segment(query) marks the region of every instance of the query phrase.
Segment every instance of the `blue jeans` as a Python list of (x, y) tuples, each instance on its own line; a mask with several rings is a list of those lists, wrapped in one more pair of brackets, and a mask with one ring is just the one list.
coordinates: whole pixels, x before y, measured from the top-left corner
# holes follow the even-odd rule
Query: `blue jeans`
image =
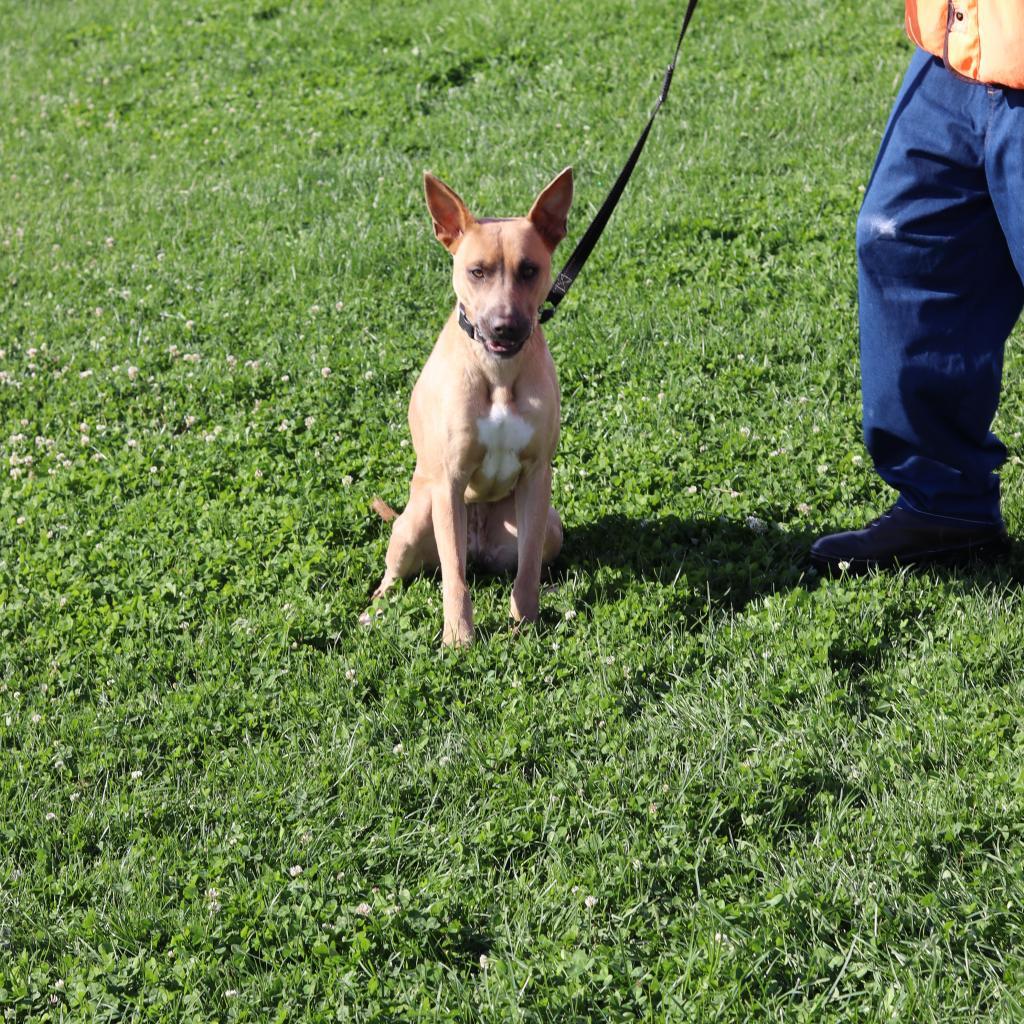
[(1000, 390), (1005, 343), (1024, 306), (1024, 91), (979, 85), (956, 77), (937, 59), (919, 50), (911, 63), (889, 121), (858, 220), (857, 237), (864, 437), (875, 466), (884, 480), (900, 492), (899, 504), (924, 515), (962, 522), (1001, 524), (998, 470), (1007, 449), (991, 431)]

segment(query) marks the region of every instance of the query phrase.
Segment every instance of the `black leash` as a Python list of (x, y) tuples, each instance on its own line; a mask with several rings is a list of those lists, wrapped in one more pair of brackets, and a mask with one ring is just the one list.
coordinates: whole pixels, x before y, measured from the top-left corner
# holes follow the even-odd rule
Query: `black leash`
[(627, 184), (642, 152), (656, 117), (668, 95), (682, 43), (699, 0), (689, 0), (684, 16), (672, 60), (665, 73), (660, 93), (646, 125), (604, 202), (563, 268), (559, 273), (545, 301), (545, 307), (540, 311), (539, 322), (544, 324), (552, 317), (587, 260), (601, 235)]

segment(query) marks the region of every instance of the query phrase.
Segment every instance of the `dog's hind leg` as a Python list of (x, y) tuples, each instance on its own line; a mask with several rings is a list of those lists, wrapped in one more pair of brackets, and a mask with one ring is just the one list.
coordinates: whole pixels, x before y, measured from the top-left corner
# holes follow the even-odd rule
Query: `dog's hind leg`
[[(512, 495), (490, 505), (486, 534), (486, 542), (482, 557), (485, 567), (496, 572), (515, 572), (518, 561), (518, 545), (514, 497)], [(549, 564), (559, 555), (563, 542), (563, 529), (559, 513), (549, 506), (542, 552), (542, 564)]]
[[(439, 563), (433, 528), (431, 508), (431, 495), (427, 488), (418, 485), (414, 476), (409, 501), (405, 509), (394, 521), (385, 560), (385, 574), (371, 596), (371, 602), (378, 600), (398, 581), (410, 578), (425, 568), (436, 567)], [(371, 614), (369, 610), (359, 617), (364, 625), (371, 621)]]

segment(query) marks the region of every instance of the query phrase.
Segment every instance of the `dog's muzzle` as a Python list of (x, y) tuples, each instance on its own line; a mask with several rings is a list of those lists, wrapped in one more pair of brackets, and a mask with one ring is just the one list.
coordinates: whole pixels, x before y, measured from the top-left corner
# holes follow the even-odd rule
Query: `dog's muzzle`
[(460, 302), (458, 309), (460, 326), (469, 337), (480, 342), (488, 352), (500, 358), (510, 358), (520, 351), (533, 332), (535, 324), (525, 317), (512, 317), (489, 321), (481, 321), (479, 325), (475, 325), (469, 320), (464, 308)]

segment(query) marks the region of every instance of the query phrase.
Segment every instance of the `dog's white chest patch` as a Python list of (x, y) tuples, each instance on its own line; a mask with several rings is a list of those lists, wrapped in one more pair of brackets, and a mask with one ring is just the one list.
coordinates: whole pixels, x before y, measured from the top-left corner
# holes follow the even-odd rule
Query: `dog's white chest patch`
[(477, 430), (479, 441), (486, 451), (479, 471), (483, 477), (496, 482), (505, 481), (518, 475), (521, 463), (520, 454), (528, 444), (534, 433), (533, 428), (507, 406), (493, 405), (488, 416), (477, 419)]

